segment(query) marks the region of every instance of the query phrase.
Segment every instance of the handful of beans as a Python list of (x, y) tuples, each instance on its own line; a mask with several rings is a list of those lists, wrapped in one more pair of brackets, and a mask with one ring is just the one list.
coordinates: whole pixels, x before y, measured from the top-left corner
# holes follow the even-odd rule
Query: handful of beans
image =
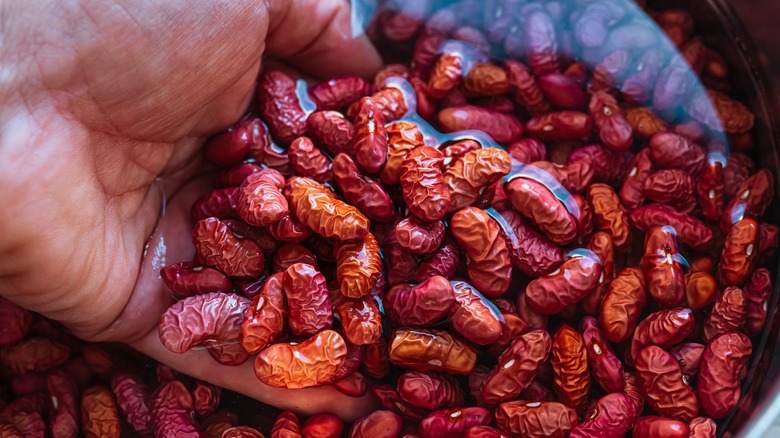
[[(379, 45), (406, 58), (407, 64), (389, 64), (370, 82), (354, 76), (309, 83), (280, 70), (265, 71), (259, 81), (255, 108), (231, 129), (210, 139), (204, 157), (218, 168), (213, 190), (192, 205), (194, 259), (162, 268), (161, 277), (178, 301), (160, 318), (159, 333), (164, 346), (176, 353), (203, 346), (221, 364), (238, 365), (252, 359), (258, 380), (268, 385), (293, 389), (329, 385), (350, 396), (373, 393), (384, 407), (350, 426), (349, 437), (606, 437), (715, 437), (716, 423), (736, 408), (756, 336), (762, 332), (773, 287), (766, 265), (778, 246), (778, 227), (762, 221), (774, 196), (773, 174), (749, 159), (755, 116), (731, 94), (728, 65), (694, 33), (694, 19), (682, 10), (648, 12), (662, 32), (652, 28), (634, 3), (605, 0), (584, 2), (504, 0), (491, 5), (465, 0), (436, 10), (427, 2), (404, 2), (396, 9), (381, 9), (369, 31)], [(212, 423), (198, 424), (190, 414), (197, 406), (184, 384), (172, 382), (159, 388), (150, 413), (156, 436), (182, 430), (199, 437)], [(328, 412), (310, 418), (304, 425), (289, 411), (278, 418), (270, 436), (341, 436), (345, 424)], [(221, 436), (262, 436), (259, 431), (225, 421)]]

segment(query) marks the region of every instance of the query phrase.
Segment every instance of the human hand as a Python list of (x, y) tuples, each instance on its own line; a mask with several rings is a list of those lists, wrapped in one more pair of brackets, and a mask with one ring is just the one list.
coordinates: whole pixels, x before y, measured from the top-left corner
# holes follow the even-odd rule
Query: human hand
[(346, 0), (210, 0), (179, 2), (141, 2), (136, 0), (88, 1), (64, 4), (48, 0), (21, 3), (0, 0), (3, 45), (0, 54), (0, 194), (0, 293), (23, 306), (58, 321), (87, 341), (122, 341), (180, 371), (277, 406), (305, 413), (329, 410), (348, 419), (358, 417), (372, 406), (363, 399), (347, 397), (329, 387), (295, 391), (266, 387), (255, 378), (250, 361), (240, 367), (220, 366), (203, 350), (176, 355), (162, 347), (155, 327), (160, 315), (172, 302), (157, 274), (163, 265), (193, 258), (188, 209), (207, 187), (200, 151), (206, 137), (238, 120), (250, 103), (264, 52), (316, 76), (347, 74), (371, 76), (381, 63), (366, 37), (352, 39), (348, 32), (349, 10)]

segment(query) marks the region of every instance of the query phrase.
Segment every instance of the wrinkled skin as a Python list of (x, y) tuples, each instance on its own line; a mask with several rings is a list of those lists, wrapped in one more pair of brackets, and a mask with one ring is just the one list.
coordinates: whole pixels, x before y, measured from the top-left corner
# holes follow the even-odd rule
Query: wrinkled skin
[(149, 388), (138, 378), (129, 374), (121, 373), (116, 373), (111, 380), (111, 386), (118, 405), (122, 412), (127, 422), (139, 435), (147, 435), (151, 432), (149, 404)]
[(718, 284), (714, 277), (709, 272), (693, 272), (685, 277), (685, 305), (695, 311), (697, 311), (705, 307), (715, 300), (718, 290)]
[(289, 180), (290, 191), (288, 199), (296, 218), (315, 232), (326, 238), (336, 238), (340, 240), (348, 240), (357, 239), (365, 236), (368, 231), (369, 222), (367, 218), (354, 207), (339, 200), (328, 189), (311, 179), (300, 177), (294, 177)]
[(638, 413), (634, 404), (629, 396), (619, 393), (610, 393), (598, 400), (595, 405), (585, 415), (585, 421), (576, 426), (570, 434), (570, 438), (581, 438), (598, 436), (608, 438), (620, 438), (624, 436), (628, 429), (632, 427)]
[(194, 295), (220, 291), (224, 292), (229, 291), (232, 285), (230, 279), (221, 272), (215, 269), (204, 266), (196, 265), (191, 262), (183, 262), (167, 266), (160, 270), (160, 275), (166, 286), (172, 292), (179, 298), (184, 298)]
[(589, 367), (594, 381), (608, 393), (622, 391), (624, 388), (624, 370), (623, 365), (620, 360), (615, 354), (598, 324), (597, 320), (593, 317), (587, 316), (580, 321), (580, 331), (583, 337), (583, 341), (587, 350)]
[(631, 211), (641, 206), (645, 199), (644, 190), (645, 182), (652, 172), (653, 164), (649, 156), (650, 153), (648, 148), (644, 148), (636, 155), (629, 166), (628, 172), (618, 192), (619, 197), (625, 209)]
[(283, 272), (293, 265), (301, 263), (311, 265), (315, 270), (319, 269), (319, 264), (315, 255), (308, 249), (302, 245), (298, 244), (284, 244), (278, 248), (274, 255), (272, 263), (272, 270), (274, 273)]
[(282, 71), (272, 70), (265, 73), (258, 84), (258, 101), (260, 105), (259, 109), (261, 117), (266, 123), (272, 136), (283, 145), (287, 146), (296, 138), (305, 132), (307, 115), (296, 93), (296, 81)]
[(440, 276), (433, 276), (416, 285), (402, 284), (397, 285), (390, 289), (385, 296), (384, 303), (390, 318), (400, 326), (414, 325), (421, 326), (431, 326), (450, 315), (455, 307), (456, 303), (454, 290), (448, 279)]
[(501, 237), (500, 228), (496, 221), (483, 210), (473, 207), (467, 207), (457, 212), (450, 221), (450, 231), (460, 247), (467, 256), (467, 273), (470, 281), (480, 292), (490, 297), (497, 297), (502, 295), (508, 290), (511, 279), (512, 266), (506, 242)]
[(231, 277), (244, 278), (258, 277), (264, 270), (265, 259), (261, 249), (252, 239), (239, 239), (225, 223), (216, 218), (211, 217), (197, 222), (192, 233), (192, 241), (200, 258), (208, 265), (218, 269)]
[(463, 394), (457, 381), (451, 376), (445, 374), (433, 373), (422, 373), (415, 371), (411, 371), (404, 374), (398, 379), (397, 388), (398, 394), (405, 402), (423, 409), (432, 410), (443, 408), (452, 408), (463, 404)]
[(747, 308), (747, 304), (745, 296), (741, 289), (733, 286), (729, 286), (719, 295), (713, 306), (707, 319), (704, 324), (703, 335), (703, 341), (709, 341), (719, 334), (734, 331), (739, 331), (746, 322)]
[(718, 270), (720, 282), (727, 286), (740, 286), (746, 281), (752, 273), (758, 254), (760, 236), (758, 222), (753, 219), (745, 218), (734, 224), (728, 234), (724, 243)]
[(354, 150), (353, 140), (355, 133), (355, 128), (352, 123), (348, 120), (340, 113), (336, 111), (315, 111), (306, 118), (307, 130), (307, 134), (311, 139), (315, 145), (323, 149), (331, 155), (331, 157), (343, 152), (353, 154)]
[(280, 413), (273, 425), (270, 435), (270, 438), (276, 438), (295, 437), (300, 436), (301, 430), (300, 421), (295, 413), (290, 411), (285, 411)]
[(379, 400), (381, 405), (405, 419), (416, 423), (423, 419), (429, 412), (429, 411), (412, 405), (401, 399), (395, 388), (386, 384), (375, 384), (371, 387), (371, 391)]
[(744, 217), (753, 218), (757, 218), (763, 216), (768, 206), (774, 197), (774, 181), (773, 174), (767, 169), (761, 169), (745, 180), (737, 187), (731, 200), (724, 210), (720, 223), (720, 228), (724, 233), (728, 233), (732, 226)]
[(512, 434), (532, 438), (566, 438), (579, 421), (575, 410), (561, 403), (553, 402), (536, 402), (512, 401), (500, 404), (495, 413), (496, 422), (501, 429)]
[(295, 345), (285, 343), (273, 344), (259, 353), (254, 362), (255, 373), (260, 381), (270, 386), (294, 389), (318, 386), (329, 381), (344, 364), (347, 354), (347, 346), (342, 336), (331, 330), (324, 330), (303, 342)]
[(32, 316), (29, 311), (15, 304), (6, 298), (0, 297), (0, 319), (5, 322), (0, 328), (0, 346), (10, 346), (20, 341), (25, 335), (32, 321)]
[(177, 380), (173, 380), (163, 384), (155, 390), (150, 399), (150, 411), (154, 434), (156, 436), (175, 436), (187, 438), (205, 438), (195, 425), (192, 417), (194, 408), (192, 396), (183, 383)]
[(476, 364), (476, 350), (464, 343), (447, 332), (435, 330), (402, 328), (395, 331), (389, 342), (389, 357), (391, 362), (399, 366), (423, 372), (430, 371), (440, 371), (455, 374), (469, 374)]
[(684, 343), (678, 345), (671, 349), (669, 351), (679, 364), (683, 375), (691, 377), (698, 374), (701, 357), (705, 347), (705, 345), (696, 343)]
[(637, 355), (635, 362), (636, 373), (638, 382), (647, 403), (653, 410), (663, 415), (683, 421), (688, 421), (694, 418), (699, 412), (699, 402), (693, 389), (689, 387), (684, 378), (679, 364), (673, 356), (656, 345), (651, 345), (642, 349)]
[(770, 271), (765, 268), (760, 268), (755, 271), (746, 285), (743, 290), (746, 301), (746, 310), (747, 314), (745, 324), (743, 328), (748, 335), (758, 335), (762, 330), (766, 321), (768, 309), (768, 302), (774, 289), (772, 283)]
[[(546, 100), (541, 87), (537, 82), (535, 77), (526, 66), (519, 62), (511, 60), (505, 60), (503, 64), (505, 70), (507, 71), (509, 83), (513, 96), (513, 100), (524, 107), (530, 114), (535, 115), (547, 112), (550, 108), (550, 103)], [(522, 161), (527, 163), (532, 161)]]
[(270, 344), (284, 329), (287, 319), (287, 303), (283, 283), (284, 273), (278, 273), (268, 277), (261, 290), (253, 299), (246, 312), (241, 326), (240, 343), (246, 351), (253, 354), (258, 352)]
[(504, 189), (514, 209), (532, 222), (549, 239), (554, 243), (562, 245), (570, 243), (576, 238), (578, 230), (577, 220), (568, 211), (563, 203), (543, 184), (528, 178), (518, 177), (506, 184)]
[(684, 276), (675, 232), (672, 227), (666, 225), (659, 227), (654, 227), (647, 231), (645, 238), (644, 254), (641, 261), (641, 265), (643, 269), (649, 294), (660, 304), (665, 307), (673, 307), (681, 304), (685, 293)]
[(367, 95), (371, 94), (371, 84), (361, 77), (349, 76), (341, 76), (332, 78), (318, 83), (309, 89), (309, 94), (319, 110), (339, 110)]
[(671, 132), (660, 132), (653, 135), (649, 140), (648, 147), (650, 157), (654, 165), (662, 169), (680, 169), (691, 175), (697, 175), (704, 163), (705, 157), (703, 149), (698, 145), (692, 142), (685, 137)]
[(474, 203), (485, 188), (510, 172), (511, 166), (510, 156), (504, 150), (493, 148), (483, 148), (470, 151), (456, 161), (444, 174), (444, 181), (450, 191), (450, 200), (449, 211), (456, 211)]
[(659, 311), (648, 315), (637, 327), (634, 333), (629, 351), (629, 357), (633, 359), (644, 347), (651, 344), (655, 344), (663, 348), (668, 348), (675, 345), (687, 337), (693, 329), (694, 325), (694, 315), (691, 309), (679, 307)]
[(120, 419), (116, 403), (111, 392), (108, 388), (97, 385), (86, 389), (83, 393), (81, 402), (82, 420), (82, 427), (84, 431), (84, 436), (92, 438), (103, 437), (112, 438), (120, 436)]
[(591, 385), (591, 380), (588, 367), (587, 350), (582, 337), (578, 332), (565, 324), (554, 334), (553, 339), (551, 360), (554, 376), (553, 388), (558, 399), (567, 405), (577, 410), (584, 410), (587, 404), (587, 399)]
[(368, 295), (378, 281), (382, 267), (382, 261), (378, 244), (373, 235), (369, 232), (361, 240), (341, 244), (336, 252), (337, 266), (336, 276), (341, 294), (349, 298), (358, 298)]
[(271, 169), (264, 169), (247, 177), (240, 186), (237, 204), (237, 209), (242, 219), (250, 225), (259, 226), (267, 226), (279, 221), (288, 214), (289, 210), (287, 201), (281, 192), (285, 179), (278, 171)]
[(387, 142), (387, 135), (385, 130), (384, 121), (377, 105), (371, 97), (364, 97), (359, 102), (357, 108), (357, 113), (354, 119), (355, 129), (355, 135), (353, 139), (353, 144), (355, 160), (361, 167), (371, 174), (375, 174), (379, 172), (386, 162), (388, 149)]
[(534, 330), (516, 338), (508, 348), (501, 354), (496, 365), (484, 379), (481, 386), (481, 392), (484, 402), (491, 405), (502, 403), (514, 399), (533, 381), (543, 362), (547, 360), (552, 344), (552, 340), (547, 332), (540, 330)]
[(471, 130), (479, 130), (490, 136), (493, 140), (499, 143), (510, 143), (520, 138), (524, 131), (522, 123), (512, 115), (490, 109), (472, 105), (465, 105), (442, 109), (437, 116), (439, 124), (444, 132), (455, 132)]
[(740, 397), (740, 381), (744, 376), (748, 360), (752, 352), (752, 345), (749, 339), (741, 333), (732, 332), (718, 335), (707, 345), (702, 355), (698, 381), (698, 390), (703, 411), (714, 419), (722, 419), (735, 407)]
[(677, 420), (666, 417), (654, 416), (644, 416), (638, 418), (634, 426), (633, 433), (633, 437), (638, 438), (653, 438), (657, 437), (680, 438), (689, 438), (690, 429), (687, 423), (682, 421)]
[(417, 127), (415, 123), (403, 121), (400, 121), (387, 125), (386, 130), (388, 137), (388, 153), (387, 160), (379, 175), (380, 179), (383, 184), (390, 185), (398, 184), (400, 180), (401, 166), (403, 161), (413, 149), (423, 144), (423, 135)]
[(158, 330), (161, 341), (166, 348), (175, 353), (183, 353), (196, 346), (205, 346), (211, 343), (232, 343), (237, 341), (241, 332), (240, 328), (245, 314), (250, 307), (250, 303), (247, 298), (236, 294), (225, 294), (216, 292), (191, 297), (178, 302), (172, 306), (161, 316)]
[(670, 205), (684, 212), (689, 212), (696, 206), (694, 192), (694, 181), (685, 171), (678, 169), (661, 169), (649, 175), (644, 184), (644, 195), (648, 200), (664, 204)]
[(381, 410), (377, 410), (367, 416), (356, 421), (350, 430), (348, 436), (350, 438), (394, 438), (400, 433), (402, 425), (401, 417), (391, 411)]
[(713, 237), (712, 231), (702, 222), (698, 219), (687, 214), (681, 212), (670, 206), (661, 204), (650, 204), (633, 210), (630, 214), (631, 223), (637, 228), (642, 231), (647, 231), (653, 227), (668, 225), (672, 227), (675, 231), (679, 242), (695, 250), (706, 250), (711, 246)]
[(602, 274), (602, 266), (598, 257), (591, 251), (586, 250), (574, 254), (554, 272), (531, 281), (526, 288), (525, 299), (532, 310), (547, 315), (556, 314), (568, 305), (573, 304), (587, 296), (598, 284), (599, 279)]
[(400, 221), (396, 226), (394, 231), (397, 240), (399, 244), (414, 254), (421, 255), (430, 253), (439, 248), (445, 238), (446, 226), (442, 221), (427, 223), (421, 221), (414, 216), (410, 216)]
[(587, 194), (588, 200), (593, 209), (594, 216), (599, 230), (606, 231), (611, 234), (614, 243), (617, 248), (622, 249), (626, 247), (630, 242), (630, 225), (628, 215), (626, 211), (623, 207), (618, 197), (611, 187), (605, 184), (592, 184), (588, 189)]
[(450, 203), (450, 193), (444, 181), (442, 170), (443, 155), (438, 149), (428, 146), (419, 146), (411, 151), (402, 162), (399, 178), (403, 192), (403, 198), (410, 212), (425, 222), (434, 222), (442, 219), (448, 211)]
[(525, 126), (529, 136), (537, 138), (542, 141), (547, 142), (575, 140), (581, 140), (589, 134), (593, 126), (592, 118), (588, 114), (575, 111), (562, 111), (558, 112), (549, 113), (530, 119)]
[(337, 438), (341, 436), (344, 428), (344, 422), (336, 415), (329, 413), (321, 413), (309, 417), (304, 424), (301, 431), (304, 436), (312, 438)]
[(340, 318), (344, 336), (352, 345), (368, 345), (376, 343), (380, 338), (382, 331), (382, 314), (375, 300), (370, 296), (366, 296), (358, 299), (352, 299), (342, 298), (334, 302), (335, 308)]
[(466, 407), (447, 410), (440, 410), (432, 412), (421, 421), (418, 426), (418, 432), (421, 438), (444, 438), (455, 436), (462, 435), (465, 430), (474, 426), (487, 425), (492, 421), (490, 410), (480, 407)]
[(501, 67), (487, 63), (475, 63), (463, 79), (463, 89), (466, 94), (472, 96), (487, 96), (502, 95), (509, 91), (509, 82), (507, 74)]
[(318, 182), (323, 183), (329, 182), (332, 176), (331, 167), (331, 162), (313, 143), (308, 137), (299, 137), (293, 141), (287, 151), (291, 167), (296, 174), (311, 178)]
[(287, 301), (288, 319), (288, 325), (293, 334), (304, 337), (313, 335), (322, 330), (330, 329), (332, 325), (332, 305), (327, 289), (325, 276), (318, 271), (314, 266), (303, 263), (297, 263), (290, 266), (284, 273), (282, 282)]
[(490, 345), (498, 341), (505, 331), (504, 325), (507, 324), (498, 309), (475, 288), (464, 281), (451, 281), (455, 299), (455, 305), (450, 316), (450, 322), (455, 330), (468, 341), (481, 345)]
[(633, 130), (631, 125), (625, 117), (616, 100), (612, 95), (604, 91), (598, 91), (592, 95), (589, 104), (589, 111), (594, 121), (594, 125), (603, 144), (608, 148), (616, 152), (622, 153), (629, 149), (633, 142)]
[(563, 254), (561, 248), (556, 245), (527, 225), (519, 213), (511, 210), (501, 210), (500, 214), (503, 220), (495, 217), (509, 248), (509, 253), (513, 266), (525, 274), (534, 277), (551, 273), (563, 263)]
[(47, 394), (50, 406), (49, 413), (49, 427), (53, 437), (58, 438), (74, 438), (78, 436), (79, 432), (79, 406), (78, 402), (79, 390), (75, 381), (61, 370), (56, 370), (49, 373), (46, 380)]
[(691, 436), (691, 438), (715, 438), (717, 431), (717, 426), (715, 422), (712, 418), (704, 417), (697, 417), (690, 421), (689, 425)]

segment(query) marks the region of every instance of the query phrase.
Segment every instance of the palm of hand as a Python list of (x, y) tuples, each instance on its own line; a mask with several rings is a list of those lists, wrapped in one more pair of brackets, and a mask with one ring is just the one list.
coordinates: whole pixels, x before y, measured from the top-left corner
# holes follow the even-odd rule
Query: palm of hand
[[(40, 31), (41, 44), (29, 62), (19, 64), (18, 75), (29, 79), (10, 93), (16, 108), (0, 131), (0, 148), (7, 171), (0, 173), (0, 198), (6, 201), (0, 217), (0, 290), (13, 301), (60, 321), (86, 340), (124, 341), (153, 356), (209, 381), (235, 388), (251, 374), (251, 365), (230, 371), (230, 377), (201, 352), (175, 357), (160, 347), (155, 328), (158, 317), (171, 303), (156, 274), (163, 264), (190, 259), (188, 208), (206, 186), (195, 177), (203, 170), (198, 151), (205, 137), (237, 120), (249, 103), (264, 50), (292, 59), (311, 60), (323, 55), (334, 30), (309, 28), (280, 39), (273, 30), (295, 19), (295, 6), (277, 1), (268, 12), (265, 3), (248, 1), (220, 3), (207, 1), (200, 3), (164, 4), (140, 17), (131, 15), (132, 2), (100, 2), (62, 15), (63, 24)], [(316, 409), (317, 398), (329, 397), (333, 390), (326, 387), (304, 400), (293, 400), (276, 390), (261, 387), (242, 391), (262, 400), (274, 400), (292, 409)], [(345, 10), (336, 2), (321, 2), (313, 8), (325, 18), (343, 17)], [(372, 58), (358, 73), (368, 73), (378, 62)], [(164, 218), (158, 224), (164, 199), (168, 198)], [(325, 48), (310, 44), (324, 39)], [(358, 43), (370, 55), (364, 41)]]

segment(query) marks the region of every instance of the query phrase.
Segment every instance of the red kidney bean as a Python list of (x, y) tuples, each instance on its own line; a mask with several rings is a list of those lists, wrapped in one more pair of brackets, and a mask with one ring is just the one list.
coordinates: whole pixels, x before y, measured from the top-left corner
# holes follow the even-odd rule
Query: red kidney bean
[(222, 189), (216, 189), (198, 199), (193, 205), (191, 211), (191, 220), (195, 222), (211, 217), (216, 217), (222, 219), (241, 219), (237, 209), (237, 205), (238, 197), (240, 192), (238, 187), (230, 187)]
[(193, 231), (193, 240), (197, 253), (205, 263), (220, 270), (229, 276), (240, 278), (250, 278), (259, 276), (264, 269), (265, 261), (262, 251), (256, 243), (249, 239), (239, 239), (224, 222), (214, 217), (197, 221)]
[(451, 281), (455, 299), (455, 305), (450, 316), (450, 322), (454, 330), (469, 341), (481, 345), (490, 345), (498, 341), (505, 331), (504, 326), (506, 322), (498, 309), (471, 285), (463, 281)]
[(734, 224), (728, 234), (724, 243), (718, 270), (718, 274), (721, 284), (729, 286), (740, 286), (747, 280), (753, 271), (758, 252), (759, 240), (760, 236), (758, 223), (754, 219), (745, 218)]
[(284, 271), (282, 282), (287, 302), (289, 329), (297, 336), (310, 336), (322, 330), (330, 329), (332, 324), (332, 304), (328, 294), (325, 277), (314, 266), (304, 263), (295, 263)]
[(228, 343), (237, 342), (243, 317), (250, 304), (248, 299), (239, 295), (214, 292), (212, 293), (190, 297), (176, 303), (172, 306), (161, 316), (158, 328), (163, 345), (172, 352), (183, 353), (198, 345), (207, 345), (212, 342), (219, 343)]
[(586, 315), (580, 322), (580, 332), (582, 333), (583, 341), (588, 353), (588, 365), (594, 380), (597, 383), (608, 393), (622, 391), (624, 388), (624, 372), (623, 365), (613, 351), (595, 318)]
[(357, 77), (346, 76), (344, 77), (336, 77), (319, 83), (309, 89), (309, 93), (312, 99), (320, 110), (339, 110), (346, 107), (350, 104), (371, 93), (371, 84), (361, 78)]
[(246, 351), (253, 354), (258, 352), (268, 346), (284, 329), (287, 318), (287, 307), (283, 283), (284, 273), (278, 273), (268, 277), (261, 290), (252, 300), (242, 322), (240, 337), (241, 344)]
[(530, 136), (545, 142), (566, 141), (570, 140), (575, 141), (585, 138), (591, 131), (593, 124), (592, 118), (588, 114), (575, 111), (562, 111), (549, 113), (532, 118), (526, 123), (525, 128)]
[(670, 206), (661, 204), (650, 204), (633, 210), (630, 214), (631, 223), (640, 230), (646, 232), (653, 227), (668, 225), (674, 228), (679, 242), (695, 250), (706, 250), (711, 246), (713, 238), (712, 231), (702, 222), (689, 214), (683, 213)]
[(218, 270), (204, 266), (200, 266), (190, 262), (183, 262), (168, 266), (160, 270), (160, 275), (167, 287), (179, 298), (185, 298), (189, 296), (220, 291), (229, 291), (232, 285), (228, 277)]
[[(516, 61), (510, 60), (505, 60), (503, 66), (507, 72), (510, 87), (514, 101), (523, 106), (530, 114), (535, 115), (544, 113), (550, 110), (550, 106), (545, 97), (543, 90), (526, 66)], [(522, 161), (526, 163), (531, 161)]]
[(666, 226), (650, 228), (646, 233), (644, 251), (641, 263), (647, 283), (648, 292), (658, 303), (665, 307), (671, 307), (681, 304), (685, 294), (684, 275), (676, 237), (676, 231), (670, 226)]
[(539, 402), (511, 401), (499, 405), (495, 413), (496, 424), (503, 430), (514, 435), (532, 438), (544, 438), (548, 437), (561, 438), (567, 437), (572, 429), (578, 424), (577, 414), (575, 410), (561, 403), (553, 402)]
[(511, 157), (502, 150), (494, 148), (483, 148), (467, 152), (444, 172), (444, 181), (450, 192), (451, 203), (450, 201), (449, 211), (455, 211), (472, 204), (477, 200), (482, 191), (497, 181), (511, 171)]
[(505, 185), (504, 189), (514, 209), (537, 226), (542, 233), (554, 243), (562, 245), (570, 243), (577, 237), (578, 229), (577, 219), (569, 213), (562, 201), (557, 198), (550, 188), (544, 184), (529, 178), (517, 177)]
[(741, 329), (745, 323), (747, 310), (745, 295), (742, 290), (737, 287), (729, 286), (718, 297), (707, 319), (704, 324), (703, 337), (704, 341), (709, 341), (719, 334)]
[(654, 165), (662, 169), (680, 169), (691, 175), (698, 175), (705, 161), (705, 153), (701, 147), (682, 136), (669, 132), (660, 132), (651, 137), (648, 144), (649, 154)]
[(372, 220), (379, 222), (391, 222), (395, 215), (395, 207), (390, 197), (383, 188), (378, 179), (364, 175), (353, 160), (347, 154), (341, 153), (334, 158), (332, 168), (334, 181), (347, 201)]
[(539, 87), (542, 91), (547, 101), (553, 106), (560, 109), (569, 110), (577, 110), (585, 108), (588, 102), (587, 96), (583, 90), (581, 84), (572, 76), (560, 73), (549, 73), (538, 77), (537, 82)]
[(694, 418), (699, 412), (699, 402), (694, 391), (688, 385), (684, 379), (679, 364), (672, 355), (655, 345), (649, 345), (638, 352), (635, 361), (635, 366), (639, 385), (649, 406), (660, 414), (684, 421), (688, 421)]
[(298, 98), (296, 81), (279, 70), (272, 70), (265, 73), (260, 80), (258, 87), (257, 97), (259, 105), (260, 116), (267, 125), (272, 136), (284, 146), (289, 145), (294, 139), (303, 135), (306, 129), (306, 114)]
[(361, 99), (358, 105), (358, 112), (354, 119), (355, 123), (355, 136), (353, 141), (355, 160), (363, 168), (369, 173), (374, 174), (379, 172), (385, 164), (388, 150), (387, 143), (387, 136), (384, 125), (384, 121), (377, 105), (369, 96)]
[(677, 344), (687, 337), (693, 329), (694, 325), (694, 317), (693, 312), (689, 309), (680, 307), (658, 311), (647, 316), (637, 327), (634, 333), (629, 351), (628, 357), (633, 360), (642, 348), (648, 345), (654, 344), (664, 348), (668, 348)]
[(534, 379), (542, 363), (546, 361), (550, 352), (552, 343), (550, 336), (544, 330), (534, 330), (515, 338), (511, 345), (500, 356), (497, 364), (484, 379), (481, 386), (482, 399), (488, 404), (498, 404), (516, 398)]
[(301, 429), (300, 422), (296, 414), (290, 411), (284, 411), (277, 417), (270, 434), (271, 438), (282, 438), (284, 437), (300, 435)]
[(507, 114), (473, 105), (460, 106), (445, 108), (438, 113), (437, 120), (444, 132), (455, 132), (471, 130), (481, 130), (498, 143), (510, 143), (520, 138), (524, 131), (522, 123), (512, 115)]
[(763, 329), (766, 319), (768, 311), (768, 303), (774, 288), (772, 284), (770, 272), (765, 268), (760, 268), (755, 271), (746, 285), (743, 290), (744, 295), (746, 302), (746, 321), (743, 330), (749, 335), (754, 336), (760, 334)]
[(217, 166), (223, 167), (235, 164), (241, 161), (246, 156), (250, 149), (252, 142), (252, 136), (250, 130), (245, 126), (239, 124), (226, 131), (212, 137), (208, 140), (204, 148), (204, 157), (211, 163)]
[(563, 262), (563, 254), (561, 248), (554, 244), (530, 227), (526, 225), (519, 213), (509, 210), (500, 211), (501, 218), (495, 217), (502, 230), (509, 249), (509, 253), (513, 266), (529, 276), (547, 275), (560, 266)]
[(531, 281), (526, 288), (525, 299), (533, 311), (549, 315), (560, 312), (565, 306), (576, 303), (590, 293), (597, 285), (602, 272), (602, 265), (598, 257), (591, 251), (582, 249), (573, 251), (569, 254), (570, 258), (561, 265), (555, 272)]
[(301, 430), (303, 437), (308, 438), (337, 438), (341, 436), (344, 429), (344, 422), (337, 416), (331, 413), (320, 413), (309, 417), (304, 424)]
[(390, 411), (382, 410), (377, 410), (367, 416), (360, 419), (353, 424), (348, 435), (349, 438), (392, 438), (397, 437), (401, 430), (402, 424), (401, 418), (396, 414)]
[(447, 410), (440, 410), (432, 412), (421, 421), (418, 427), (418, 432), (421, 438), (444, 438), (462, 435), (468, 429), (475, 426), (484, 425), (488, 425), (491, 421), (491, 414), (487, 409), (479, 407), (466, 407)]
[(615, 246), (619, 249), (623, 249), (627, 247), (630, 242), (630, 226), (628, 214), (621, 204), (617, 195), (611, 187), (605, 184), (593, 184), (588, 187), (587, 195), (589, 203), (593, 208), (593, 213), (599, 230), (608, 232), (612, 237)]
[(318, 182), (323, 183), (330, 181), (332, 177), (331, 164), (331, 160), (319, 150), (308, 137), (299, 137), (293, 141), (288, 149), (288, 155), (291, 167), (296, 174), (311, 178)]
[(174, 436), (198, 438), (203, 436), (195, 424), (193, 418), (194, 408), (192, 396), (182, 382), (175, 380), (164, 383), (152, 394), (150, 402), (150, 412), (152, 425), (155, 436)]
[(587, 359), (587, 350), (583, 342), (582, 336), (570, 326), (564, 324), (558, 330), (553, 337), (551, 361), (554, 375), (553, 388), (558, 399), (567, 405), (579, 411), (585, 410), (587, 403), (587, 399), (591, 385)]
[(603, 91), (598, 91), (592, 95), (589, 104), (589, 111), (600, 138), (605, 146), (615, 152), (624, 153), (630, 148), (633, 143), (633, 130), (613, 96)]
[(395, 228), (395, 232), (396, 238), (399, 244), (414, 254), (422, 255), (430, 253), (436, 250), (442, 243), (445, 237), (446, 227), (442, 221), (427, 223), (421, 221), (413, 216), (409, 216), (398, 223)]
[(476, 351), (470, 346), (464, 343), (447, 332), (435, 330), (402, 328), (395, 331), (390, 341), (389, 350), (389, 357), (391, 362), (399, 366), (423, 372), (430, 371), (441, 371), (453, 374), (469, 374), (476, 364)]
[(419, 325), (428, 326), (440, 321), (451, 313), (456, 304), (453, 288), (448, 279), (440, 276), (434, 276), (415, 286), (404, 284), (396, 285), (388, 291), (384, 299), (386, 307), (391, 318), (400, 325)]
[(697, 417), (689, 422), (690, 434), (690, 438), (715, 438), (717, 433), (717, 425), (713, 419), (706, 417)]
[[(438, 275), (451, 279), (460, 263), (461, 257), (460, 251), (455, 243), (451, 241), (445, 240), (441, 246), (422, 260), (419, 264), (415, 278), (415, 281), (419, 283), (432, 276)], [(398, 269), (398, 265), (392, 264), (394, 270)], [(415, 265), (417, 260), (412, 259)]]
[(374, 384), (371, 388), (371, 392), (378, 398), (381, 405), (386, 409), (388, 409), (405, 419), (414, 422), (418, 422), (424, 418), (430, 411), (419, 408), (408, 403), (401, 399), (394, 387), (384, 384)]
[(400, 376), (398, 380), (397, 387), (398, 394), (405, 402), (423, 409), (432, 410), (443, 408), (451, 408), (463, 405), (463, 393), (457, 381), (451, 376), (445, 374), (433, 373), (423, 373), (415, 371), (410, 371)]
[(336, 258), (337, 264), (336, 277), (342, 295), (348, 298), (358, 298), (368, 295), (377, 283), (383, 266), (379, 246), (372, 233), (367, 233), (362, 239), (340, 244), (336, 252)]
[(752, 352), (752, 344), (746, 336), (737, 332), (721, 333), (707, 344), (701, 359), (698, 381), (698, 390), (703, 410), (706, 414), (714, 419), (722, 419), (735, 407), (740, 397), (740, 380), (744, 378), (747, 362)]
[(653, 165), (650, 159), (650, 155), (649, 148), (645, 148), (638, 153), (632, 161), (627, 174), (618, 193), (621, 201), (625, 208), (630, 211), (640, 207), (643, 203), (645, 199), (644, 188), (645, 182), (651, 173)]
[(439, 150), (429, 146), (420, 146), (411, 151), (402, 163), (401, 168), (400, 180), (403, 191), (404, 200), (412, 213), (423, 221), (430, 222), (441, 220), (447, 212), (450, 204), (450, 194), (444, 181), (442, 170), (442, 164), (443, 156)]
[(507, 146), (507, 151), (512, 158), (522, 163), (528, 164), (539, 161), (545, 160), (547, 155), (546, 146), (541, 142), (532, 138), (523, 138), (512, 143)]
[(689, 378), (698, 374), (701, 357), (705, 347), (705, 345), (696, 343), (684, 343), (676, 346), (669, 351), (678, 362), (681, 368), (683, 375)]
[(0, 319), (6, 322), (0, 328), (0, 346), (10, 346), (15, 344), (23, 339), (30, 327), (32, 320), (32, 316), (30, 312), (15, 304), (4, 297), (0, 297)]
[(654, 416), (643, 416), (638, 418), (634, 424), (633, 433), (633, 438), (654, 438), (658, 437), (679, 438), (685, 438), (689, 437), (689, 427), (687, 423), (666, 417)]
[(622, 437), (632, 426), (638, 414), (635, 405), (629, 396), (619, 393), (610, 393), (601, 398), (585, 415), (585, 420), (574, 428), (570, 435), (571, 438), (590, 437), (596, 436), (611, 437)]
[(689, 212), (695, 207), (694, 188), (694, 184), (692, 178), (682, 170), (676, 169), (663, 169), (649, 175), (645, 181), (644, 192), (647, 199), (659, 203), (671, 205), (685, 212)]

